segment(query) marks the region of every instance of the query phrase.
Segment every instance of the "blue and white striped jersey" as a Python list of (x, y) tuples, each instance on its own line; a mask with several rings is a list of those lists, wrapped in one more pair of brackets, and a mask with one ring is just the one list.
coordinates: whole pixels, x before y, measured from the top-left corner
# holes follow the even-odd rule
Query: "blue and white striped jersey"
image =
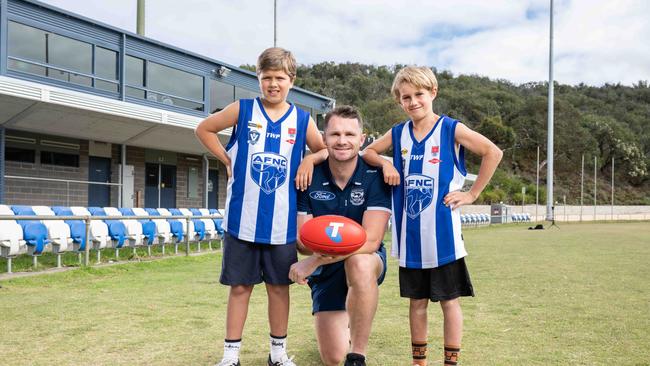
[(309, 114), (293, 105), (289, 109), (278, 121), (272, 121), (267, 115), (260, 99), (240, 99), (239, 118), (226, 150), (232, 161), (232, 175), (227, 184), (226, 212), (223, 226), (229, 234), (245, 241), (266, 244), (285, 244), (296, 241), (296, 191), (294, 181), (297, 169), (304, 155)]
[(461, 232), (460, 209), (452, 210), (444, 205), (443, 200), (447, 193), (462, 189), (466, 173), (464, 165), (464, 150), (462, 146), (457, 147), (455, 143), (455, 131), (458, 121), (446, 116), (441, 116), (426, 137), (419, 141), (414, 138), (411, 120), (392, 127), (393, 163), (401, 176), (401, 185), (393, 187), (392, 255), (399, 258), (400, 266), (408, 268), (435, 268), (452, 262), (467, 255)]

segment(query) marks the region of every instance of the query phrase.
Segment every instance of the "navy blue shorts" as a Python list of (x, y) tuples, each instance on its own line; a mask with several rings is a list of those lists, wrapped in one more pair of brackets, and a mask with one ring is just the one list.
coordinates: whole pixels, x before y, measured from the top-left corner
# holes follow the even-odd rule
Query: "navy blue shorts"
[(288, 276), (291, 265), (297, 261), (297, 255), (295, 242), (281, 245), (259, 244), (243, 241), (225, 232), (223, 243), (222, 269), (220, 279), (221, 284), (232, 286), (239, 285), (254, 285), (262, 282), (273, 285), (288, 285), (292, 283)]
[[(311, 289), (312, 301), (312, 314), (323, 311), (340, 311), (346, 309), (346, 301), (348, 289), (344, 264), (344, 260), (319, 267), (309, 279), (308, 283)], [(379, 286), (384, 280), (387, 268), (386, 255), (386, 251), (382, 243), (379, 249), (375, 253), (380, 257), (383, 264), (383, 269), (381, 274), (377, 281)]]

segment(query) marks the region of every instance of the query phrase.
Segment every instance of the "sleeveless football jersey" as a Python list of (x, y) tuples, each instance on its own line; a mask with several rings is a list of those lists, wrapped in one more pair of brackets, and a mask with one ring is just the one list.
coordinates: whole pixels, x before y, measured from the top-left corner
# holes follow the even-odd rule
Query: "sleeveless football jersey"
[(238, 120), (226, 150), (232, 161), (232, 177), (228, 180), (225, 216), (223, 226), (229, 234), (245, 241), (266, 244), (285, 244), (296, 240), (296, 191), (294, 181), (297, 169), (304, 154), (309, 114), (292, 104), (287, 112), (277, 121), (273, 121), (268, 117), (260, 99), (241, 99)]
[(401, 185), (393, 187), (392, 255), (399, 258), (400, 266), (408, 268), (435, 268), (452, 262), (467, 255), (461, 233), (460, 210), (452, 210), (444, 205), (443, 201), (446, 193), (462, 189), (466, 173), (464, 165), (464, 150), (462, 146), (456, 147), (454, 135), (457, 121), (446, 116), (441, 116), (427, 136), (420, 141), (415, 140), (412, 129), (412, 121), (407, 121), (392, 127), (393, 164), (401, 175)]

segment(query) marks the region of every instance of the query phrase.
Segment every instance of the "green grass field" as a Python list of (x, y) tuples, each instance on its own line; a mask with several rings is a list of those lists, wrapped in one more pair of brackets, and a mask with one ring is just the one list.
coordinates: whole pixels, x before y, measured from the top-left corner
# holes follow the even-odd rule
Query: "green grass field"
[[(469, 254), (467, 259), (477, 297), (463, 299), (465, 331), (461, 361), (463, 365), (650, 365), (650, 223), (632, 223), (562, 224), (559, 229), (529, 231), (523, 226), (498, 226), (464, 231)], [(201, 256), (183, 257), (98, 268), (78, 269), (67, 272), (0, 281), (0, 365), (212, 365), (221, 358), (227, 288), (218, 284), (221, 254), (212, 253)], [(380, 303), (370, 342), (368, 365), (409, 365), (408, 301), (399, 297), (396, 261), (390, 260), (388, 275), (380, 291)], [(289, 352), (299, 366), (320, 365), (314, 336), (308, 287), (293, 285), (289, 335)], [(244, 336), (242, 365), (264, 365), (268, 351), (268, 334), (265, 291), (260, 286), (254, 292)], [(439, 305), (430, 304), (430, 364), (441, 365), (442, 321)]]

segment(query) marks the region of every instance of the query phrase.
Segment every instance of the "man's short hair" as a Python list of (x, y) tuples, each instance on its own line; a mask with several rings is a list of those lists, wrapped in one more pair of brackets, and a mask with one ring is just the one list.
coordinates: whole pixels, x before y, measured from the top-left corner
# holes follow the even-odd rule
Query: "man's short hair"
[(438, 88), (438, 83), (433, 71), (428, 67), (408, 66), (401, 69), (396, 75), (393, 83), (391, 89), (394, 98), (399, 102), (400, 98), (399, 88), (403, 83), (407, 83), (418, 89), (425, 89), (431, 91)]
[(330, 119), (335, 116), (347, 119), (357, 119), (359, 127), (363, 132), (363, 122), (361, 114), (358, 109), (354, 107), (346, 105), (342, 105), (335, 108), (327, 113), (324, 120), (323, 130), (326, 130)]
[(297, 70), (296, 60), (291, 52), (285, 49), (278, 47), (272, 47), (263, 51), (258, 58), (256, 68), (256, 72), (258, 76), (264, 71), (273, 70), (282, 70), (293, 80), (295, 79)]

